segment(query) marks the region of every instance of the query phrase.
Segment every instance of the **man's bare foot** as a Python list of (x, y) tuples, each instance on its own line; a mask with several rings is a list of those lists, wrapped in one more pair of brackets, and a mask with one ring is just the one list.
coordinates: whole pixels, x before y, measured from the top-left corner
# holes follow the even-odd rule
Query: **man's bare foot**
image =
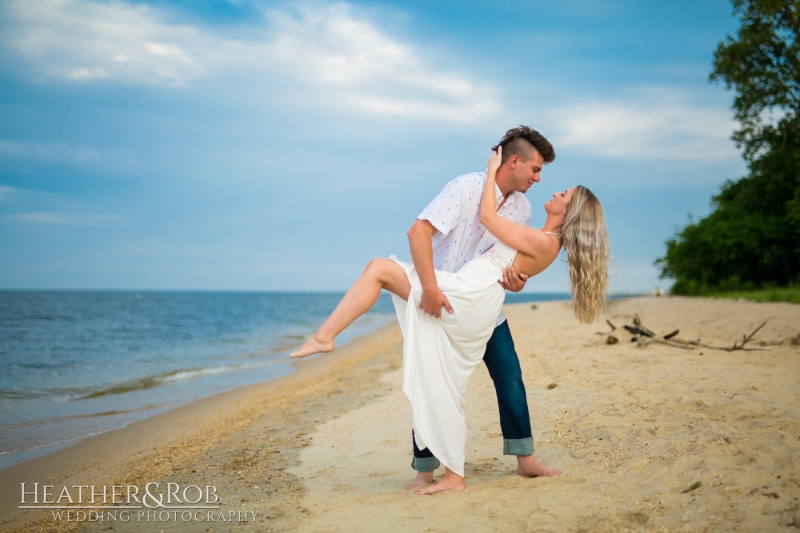
[(302, 358), (317, 353), (324, 353), (333, 351), (335, 346), (333, 340), (318, 340), (316, 334), (306, 341), (300, 349), (290, 354), (290, 358)]
[(421, 486), (423, 486), (433, 483), (434, 477), (433, 472), (432, 471), (428, 472), (418, 472), (416, 476), (412, 482), (406, 485), (404, 489), (409, 490)]
[(447, 469), (445, 475), (438, 482), (416, 492), (417, 495), (431, 495), (440, 492), (451, 490), (456, 490), (461, 491), (465, 490), (465, 485), (464, 478)]
[(552, 477), (560, 475), (561, 471), (558, 469), (550, 467), (540, 462), (532, 455), (517, 456), (518, 462), (518, 475), (526, 477)]

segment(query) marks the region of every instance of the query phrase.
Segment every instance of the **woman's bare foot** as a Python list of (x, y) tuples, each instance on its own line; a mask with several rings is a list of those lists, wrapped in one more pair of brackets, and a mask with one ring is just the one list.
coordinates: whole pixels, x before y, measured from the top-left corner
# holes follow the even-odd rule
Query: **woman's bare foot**
[(409, 490), (421, 486), (429, 485), (429, 484), (433, 483), (434, 475), (432, 471), (428, 472), (418, 472), (416, 476), (412, 482), (406, 485), (404, 489)]
[(306, 341), (300, 349), (290, 354), (290, 358), (302, 358), (317, 353), (325, 353), (333, 351), (335, 346), (333, 340), (323, 340), (317, 339), (316, 333)]
[(465, 485), (464, 478), (447, 469), (445, 475), (438, 482), (416, 492), (417, 495), (431, 495), (440, 492), (451, 490), (456, 490), (460, 491), (465, 490)]
[(516, 457), (518, 458), (518, 475), (526, 477), (552, 477), (560, 475), (561, 471), (558, 469), (550, 467), (540, 462), (532, 455), (521, 455)]

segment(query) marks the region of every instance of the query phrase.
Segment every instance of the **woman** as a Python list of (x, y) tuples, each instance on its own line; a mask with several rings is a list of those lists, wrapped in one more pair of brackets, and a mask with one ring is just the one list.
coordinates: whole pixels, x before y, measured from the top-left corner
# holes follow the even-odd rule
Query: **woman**
[[(464, 413), (464, 392), (471, 373), (482, 358), (504, 300), (505, 292), (499, 282), (504, 268), (510, 265), (529, 276), (540, 273), (553, 263), (563, 245), (566, 249), (575, 314), (582, 323), (596, 320), (604, 306), (610, 254), (602, 207), (592, 192), (581, 186), (557, 193), (544, 206), (547, 216), (542, 229), (521, 226), (496, 214), (495, 175), (502, 162), (502, 147), (489, 158), (485, 188), (481, 200), (480, 222), (499, 240), (494, 246), (468, 263), (456, 273), (436, 271), (437, 284), (450, 303), (454, 313), (443, 313), (439, 319), (429, 316), (418, 307), (422, 289), (413, 265), (392, 259), (374, 259), (323, 325), (292, 357), (300, 357), (333, 350), (335, 337), (357, 318), (367, 312), (377, 300), (382, 288), (391, 292), (405, 341), (403, 389), (412, 405), (415, 442), (420, 449), (428, 448), (446, 467), (445, 476), (436, 484), (416, 493), (421, 494), (464, 488), (464, 452), (467, 428)], [(414, 305), (406, 305), (410, 297)]]

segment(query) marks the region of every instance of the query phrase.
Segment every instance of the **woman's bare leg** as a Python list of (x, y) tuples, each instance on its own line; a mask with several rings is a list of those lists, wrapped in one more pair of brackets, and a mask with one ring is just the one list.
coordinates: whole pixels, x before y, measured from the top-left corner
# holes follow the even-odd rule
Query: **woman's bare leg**
[(404, 269), (393, 260), (379, 258), (371, 260), (360, 277), (351, 287), (333, 312), (318, 331), (310, 338), (304, 344), (300, 349), (290, 354), (291, 358), (299, 358), (322, 352), (331, 352), (334, 348), (334, 338), (359, 317), (366, 313), (376, 302), (382, 289), (389, 291), (408, 301), (411, 286)]
[(438, 482), (416, 492), (417, 495), (429, 495), (449, 490), (465, 490), (465, 482), (463, 477), (455, 473), (445, 466), (446, 473)]

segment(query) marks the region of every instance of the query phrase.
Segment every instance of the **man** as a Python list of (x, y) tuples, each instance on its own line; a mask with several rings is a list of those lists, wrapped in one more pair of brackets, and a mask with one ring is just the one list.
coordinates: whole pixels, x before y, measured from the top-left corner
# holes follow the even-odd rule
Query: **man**
[[(437, 286), (435, 270), (454, 272), (493, 245), (497, 241), (479, 222), (481, 196), (487, 174), (477, 172), (460, 176), (448, 183), (442, 191), (421, 213), (408, 232), (411, 255), (423, 289), (419, 307), (429, 314), (440, 318), (442, 312), (452, 312), (449, 302)], [(487, 345), (484, 360), (495, 386), (500, 414), (501, 427), (504, 439), (503, 454), (517, 456), (519, 476), (555, 476), (561, 472), (541, 463), (533, 457), (533, 444), (527, 400), (519, 362), (504, 313), (500, 312), (494, 332)], [(543, 164), (553, 162), (555, 155), (552, 146), (543, 135), (525, 125), (508, 131), (498, 145), (503, 147), (502, 165), (496, 173), (498, 212), (501, 216), (520, 224), (529, 225), (531, 214), (530, 202), (522, 195), (539, 180)], [(414, 448), (413, 467), (418, 473), (407, 489), (433, 482), (433, 472), (440, 464), (428, 449), (419, 450), (412, 437)], [(507, 290), (518, 292), (525, 286), (527, 275), (517, 274), (511, 266), (504, 272), (502, 286)]]

